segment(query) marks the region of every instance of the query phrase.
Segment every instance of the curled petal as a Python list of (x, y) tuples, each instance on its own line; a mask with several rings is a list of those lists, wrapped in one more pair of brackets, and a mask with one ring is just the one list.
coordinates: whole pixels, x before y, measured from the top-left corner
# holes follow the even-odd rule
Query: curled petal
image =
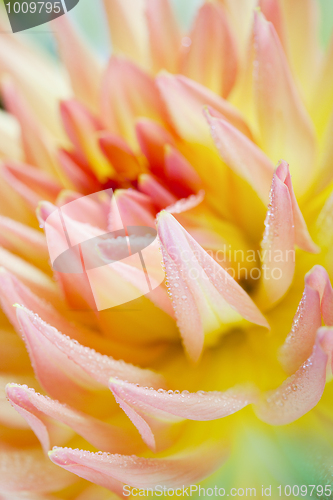
[(117, 361), (110, 357), (102, 355), (87, 347), (83, 346), (67, 337), (26, 309), (21, 307), (17, 307), (17, 314), (36, 374), (44, 388), (54, 397), (62, 401), (66, 394), (66, 399), (73, 400), (75, 405), (75, 391), (83, 394), (88, 390), (96, 390), (108, 385), (108, 381), (111, 376), (154, 386), (164, 385), (163, 377), (149, 370), (136, 367), (123, 361)]
[(176, 56), (179, 52), (181, 40), (180, 37), (180, 30), (169, 0), (148, 0), (146, 6), (146, 13), (152, 62), (154, 71), (158, 71), (163, 68), (173, 73), (177, 73), (180, 58)]
[(294, 373), (311, 354), (315, 340), (317, 331), (321, 324), (320, 299), (319, 292), (306, 283), (303, 295), (294, 318), (292, 327), (280, 351), (280, 361), (285, 370), (289, 373)]
[(56, 491), (67, 487), (76, 482), (76, 477), (58, 469), (53, 466), (40, 449), (31, 448), (33, 449), (9, 450), (4, 449), (0, 451), (0, 483), (1, 493), (7, 493), (11, 492), (11, 494), (20, 492), (43, 493)]
[(24, 343), (16, 333), (10, 329), (2, 329), (0, 331), (0, 341), (2, 347), (0, 351), (0, 364), (4, 373), (15, 373), (19, 374), (24, 373), (28, 373), (31, 368), (31, 364)]
[(166, 208), (166, 212), (173, 214), (181, 214), (190, 210), (196, 207), (202, 203), (205, 197), (205, 194), (203, 190), (202, 190), (197, 193), (197, 194), (189, 196), (188, 198), (184, 198), (179, 200), (177, 200), (177, 202)]
[(311, 410), (319, 401), (323, 393), (326, 381), (326, 367), (328, 359), (328, 355), (324, 352), (320, 344), (321, 340), (320, 329), (311, 355), (306, 362), (277, 389), (266, 393), (261, 401), (256, 408), (256, 412), (260, 419), (271, 425), (284, 425), (293, 422)]
[(309, 234), (304, 220), (299, 208), (294, 194), (289, 171), (289, 167), (286, 162), (281, 161), (274, 174), (270, 194), (270, 202), (265, 222), (266, 227), (261, 245), (262, 247), (262, 292), (266, 294), (266, 298), (270, 304), (279, 300), (287, 291), (292, 281), (295, 267), (295, 244), (306, 251), (317, 252), (318, 248), (313, 242)]
[[(8, 384), (6, 390), (7, 396), (11, 404), (23, 417), (28, 423), (37, 436), (41, 443), (46, 454), (54, 444), (59, 443), (64, 434), (64, 429), (59, 425), (59, 421), (72, 429), (98, 449), (116, 453), (131, 453), (138, 448), (138, 436), (133, 433), (118, 426), (110, 425), (49, 398), (36, 393), (34, 390), (17, 384)], [(68, 438), (68, 431), (65, 430), (65, 439)]]
[(29, 309), (33, 310), (44, 318), (45, 320), (54, 321), (58, 327), (66, 322), (58, 312), (52, 306), (36, 295), (14, 275), (3, 268), (0, 268), (0, 301), (3, 310), (13, 325), (20, 334), (20, 330), (16, 315), (16, 311), (13, 305), (17, 303), (23, 305)]
[(205, 106), (210, 105), (216, 110), (229, 122), (250, 138), (251, 133), (237, 109), (222, 98), (200, 84), (184, 76), (178, 75), (175, 76), (164, 73), (157, 77), (157, 83), (166, 104), (170, 116), (174, 126), (181, 137), (188, 141), (211, 146), (212, 141), (202, 111)]
[(46, 324), (36, 315), (21, 306), (16, 306), (16, 314), (35, 374), (41, 385), (51, 396), (59, 400), (83, 409), (94, 402), (93, 391), (100, 390), (102, 386), (60, 349), (57, 341), (66, 339), (70, 346), (74, 341), (69, 340), (54, 328)]
[(0, 268), (2, 267), (14, 275), (34, 293), (56, 304), (60, 304), (60, 296), (58, 288), (51, 278), (36, 267), (8, 251), (0, 247)]
[(50, 459), (56, 464), (82, 477), (114, 491), (116, 481), (118, 485), (118, 494), (122, 489), (122, 483), (139, 488), (154, 487), (158, 485), (174, 488), (196, 483), (215, 471), (227, 459), (227, 450), (219, 443), (208, 443), (188, 452), (164, 458), (147, 458), (131, 456), (96, 454), (85, 451), (78, 451), (67, 448), (58, 448), (49, 452)]
[(198, 361), (203, 348), (205, 335), (211, 334), (219, 335), (223, 330), (223, 325), (238, 322), (244, 318), (254, 323), (267, 327), (268, 325), (265, 319), (247, 294), (227, 272), (216, 263), (169, 213), (162, 211), (158, 219), (158, 233), (161, 243), (162, 254), (178, 325), (187, 352), (193, 360)]
[[(98, 228), (82, 223), (71, 218), (67, 213), (72, 204), (80, 204), (81, 198), (58, 210), (50, 204), (40, 204), (39, 219), (46, 222), (45, 227), (52, 265), (60, 255), (65, 255), (61, 262), (60, 274), (62, 282), (67, 279), (65, 284), (68, 295), (72, 299), (74, 289), (78, 296), (92, 308), (96, 308), (100, 311), (119, 305), (138, 298), (154, 290), (149, 298), (169, 314), (171, 310), (171, 305), (166, 295), (166, 291), (161, 288), (155, 291), (164, 280), (164, 273), (160, 263), (160, 254), (155, 235), (155, 231), (143, 230), (144, 245), (136, 251), (131, 251), (134, 244), (141, 242), (140, 237), (128, 240), (114, 196), (112, 196), (110, 221), (113, 231), (120, 228), (121, 232), (117, 238)], [(110, 259), (105, 252), (100, 252), (102, 248), (114, 249), (117, 253)], [(138, 198), (146, 198), (144, 194), (133, 192), (134, 203)], [(149, 216), (149, 212), (141, 209), (141, 215)], [(153, 307), (147, 297), (145, 305)], [(75, 272), (75, 280), (70, 277)], [(125, 214), (131, 213), (126, 208)], [(70, 258), (66, 257), (68, 249)], [(108, 194), (106, 189), (103, 194)], [(133, 217), (137, 216), (132, 212)], [(120, 256), (115, 259), (115, 255)]]
[(238, 65), (238, 60), (236, 40), (230, 28), (226, 14), (222, 5), (218, 5), (211, 3), (205, 3), (199, 10), (196, 17), (193, 28), (189, 35), (191, 42), (190, 46), (183, 48), (182, 73), (210, 89), (214, 92), (226, 98), (230, 92), (236, 80)]
[(255, 401), (256, 395), (253, 389), (241, 388), (236, 388), (223, 392), (216, 391), (208, 392), (200, 391), (196, 393), (190, 393), (184, 390), (181, 394), (177, 391), (156, 390), (139, 387), (135, 384), (115, 379), (110, 379), (110, 388), (117, 396), (145, 412), (158, 416), (159, 410), (163, 413), (168, 414), (170, 419), (174, 416), (191, 420), (206, 421), (223, 418), (240, 410), (249, 404)]
[(315, 154), (315, 139), (311, 122), (304, 106), (299, 96), (286, 60), (284, 53), (273, 26), (265, 20), (262, 14), (256, 13), (255, 18), (256, 78), (255, 86), (258, 118), (264, 150), (275, 164), (281, 157), (287, 158), (291, 166), (291, 170), (297, 194), (301, 195), (305, 193), (311, 183), (314, 174)]
[(274, 169), (274, 165), (270, 160), (262, 151), (262, 150), (230, 123), (222, 118), (217, 118), (211, 115), (209, 109), (204, 113), (210, 126), (212, 136), (222, 159), (234, 172), (247, 181), (257, 193), (264, 203), (268, 202), (269, 193)]
[(177, 198), (172, 194), (156, 179), (152, 175), (148, 174), (140, 174), (138, 181), (138, 189), (143, 193), (149, 196), (156, 208), (160, 210), (176, 202)]
[(243, 57), (246, 57), (247, 53), (251, 29), (253, 24), (253, 12), (258, 3), (257, 0), (223, 0), (223, 5), (225, 5), (230, 15), (230, 20), (234, 26), (234, 30), (237, 34), (237, 42), (239, 46), (240, 51)]
[(222, 418), (238, 411), (256, 400), (256, 396), (253, 390), (245, 389), (231, 389), (223, 393), (217, 391), (204, 393), (202, 390), (197, 393), (190, 393), (184, 390), (180, 395), (179, 391), (152, 390), (111, 378), (110, 387), (118, 403), (136, 426), (148, 446), (154, 450), (156, 446), (154, 432), (157, 426), (163, 422), (165, 426), (185, 419), (205, 421)]

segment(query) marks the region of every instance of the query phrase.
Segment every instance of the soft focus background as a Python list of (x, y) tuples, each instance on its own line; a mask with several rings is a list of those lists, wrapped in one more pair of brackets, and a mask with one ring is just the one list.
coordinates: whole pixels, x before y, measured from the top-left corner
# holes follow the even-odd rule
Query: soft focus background
[[(68, 14), (84, 33), (99, 54), (105, 58), (109, 56), (111, 44), (107, 32), (105, 19), (103, 19), (102, 0), (80, 0), (79, 4)], [(183, 27), (187, 29), (190, 25), (197, 8), (202, 2), (202, 0), (171, 0), (174, 6)], [(317, 0), (321, 7), (322, 12), (321, 25), (321, 37), (323, 45), (327, 44), (333, 29), (333, 0)], [(47, 26), (40, 26), (16, 36), (27, 36), (37, 43), (53, 53), (56, 58), (56, 53), (52, 33)]]

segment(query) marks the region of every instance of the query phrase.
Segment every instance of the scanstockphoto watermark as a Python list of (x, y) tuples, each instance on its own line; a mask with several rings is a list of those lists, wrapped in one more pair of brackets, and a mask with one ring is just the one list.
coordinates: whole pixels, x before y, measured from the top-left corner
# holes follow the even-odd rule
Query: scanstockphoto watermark
[(46, 1), (14, 0), (3, 0), (13, 33), (19, 32), (38, 26), (42, 25), (59, 17), (65, 14), (71, 10), (78, 4), (80, 0), (50, 0)]
[(235, 488), (227, 489), (217, 486), (206, 488), (199, 485), (191, 485), (186, 487), (170, 488), (161, 485), (157, 485), (152, 488), (141, 489), (132, 487), (128, 485), (123, 485), (123, 496), (126, 497), (132, 496), (133, 497), (159, 497), (163, 496), (172, 497), (183, 497), (183, 498), (195, 496), (196, 497), (209, 497), (213, 498), (224, 497), (256, 497), (257, 493), (256, 488)]
[(267, 497), (282, 498), (297, 498), (304, 497), (308, 498), (325, 499), (332, 498), (332, 484), (329, 483), (325, 484), (305, 484), (283, 485), (262, 485), (258, 488), (252, 487), (233, 487), (228, 489), (223, 487), (216, 486), (206, 488), (199, 485), (191, 485), (186, 487), (170, 488), (160, 485), (158, 485), (153, 488), (141, 489), (125, 485), (123, 487), (123, 497), (133, 496), (131, 497), (180, 497), (184, 498), (189, 497), (201, 498), (208, 497), (216, 498), (221, 497), (234, 497), (245, 498), (256, 497), (263, 498)]

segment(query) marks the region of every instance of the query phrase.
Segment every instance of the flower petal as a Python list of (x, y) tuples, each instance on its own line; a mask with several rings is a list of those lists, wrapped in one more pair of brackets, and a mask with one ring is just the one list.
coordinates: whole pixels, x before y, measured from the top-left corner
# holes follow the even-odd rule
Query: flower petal
[(289, 193), (291, 201), (293, 214), (295, 235), (295, 244), (300, 248), (305, 251), (316, 253), (320, 251), (318, 247), (313, 242), (309, 233), (304, 219), (299, 207), (295, 196), (288, 163), (281, 159), (276, 170), (276, 174), (283, 183), (287, 186)]
[(306, 276), (306, 283), (318, 291), (320, 296), (321, 304), (321, 311), (322, 315), (325, 325), (329, 326), (333, 326), (333, 291), (331, 283), (328, 275), (326, 271), (322, 266), (316, 265)]
[[(8, 383), (12, 382), (13, 378), (21, 384), (27, 384), (36, 383), (36, 378), (32, 375), (18, 375), (16, 372), (15, 375), (8, 373), (1, 373), (0, 378), (0, 425), (4, 426), (11, 429), (17, 429), (19, 434), (19, 430), (29, 429), (29, 426), (22, 416), (17, 413), (12, 407), (9, 403), (6, 394), (6, 387)], [(12, 446), (15, 446), (14, 442)]]
[(214, 444), (208, 443), (188, 452), (164, 458), (147, 458), (132, 456), (111, 455), (103, 454), (99, 455), (85, 451), (78, 451), (67, 448), (60, 448), (50, 451), (49, 456), (54, 463), (82, 477), (114, 491), (114, 480), (118, 481), (118, 494), (123, 483), (138, 488), (146, 488), (158, 485), (174, 488), (196, 483), (215, 471), (227, 459), (227, 451), (220, 443)]
[(177, 198), (172, 194), (155, 178), (149, 174), (140, 174), (138, 181), (138, 187), (139, 191), (149, 196), (157, 209), (160, 210), (176, 202)]
[(51, 177), (48, 173), (27, 164), (9, 161), (5, 161), (2, 170), (2, 177), (30, 206), (34, 212), (40, 199), (54, 201), (58, 195), (61, 189), (61, 185)]
[(137, 149), (137, 142), (134, 128), (135, 118), (142, 117), (150, 118), (160, 123), (164, 123), (166, 116), (165, 108), (158, 90), (153, 79), (141, 69), (133, 63), (125, 59), (113, 56), (110, 61), (104, 77), (102, 88), (102, 117), (106, 125), (110, 132), (118, 134), (124, 137), (134, 149)]
[(255, 13), (255, 39), (256, 59), (255, 86), (257, 109), (263, 149), (275, 163), (282, 157), (287, 159), (291, 166), (296, 194), (301, 195), (305, 193), (313, 180), (315, 159), (315, 139), (311, 122), (304, 106), (300, 99), (279, 40), (272, 24), (267, 22), (261, 14)]
[[(13, 305), (18, 304), (22, 305), (37, 314), (45, 322), (52, 325), (64, 334), (86, 346), (90, 347), (104, 354), (111, 355), (118, 359), (140, 364), (144, 366), (162, 353), (165, 347), (162, 345), (140, 347), (136, 346), (135, 352), (128, 344), (118, 342), (98, 335), (94, 332), (66, 320), (53, 306), (36, 295), (12, 274), (0, 268), (0, 302), (3, 310), (15, 328), (18, 334), (21, 334), (16, 315), (16, 311)], [(22, 347), (16, 335), (4, 332), (0, 332), (3, 336), (2, 351), (0, 356), (1, 364), (4, 371), (6, 365), (11, 366), (15, 358), (20, 359), (20, 365), (25, 371), (30, 365), (26, 363), (25, 356), (26, 353), (23, 342)], [(8, 353), (13, 353), (13, 356), (8, 356)], [(14, 364), (16, 372), (18, 368)]]
[(155, 219), (156, 213), (153, 205), (149, 197), (133, 189), (117, 189), (114, 194), (114, 200), (115, 202), (111, 207), (109, 215), (109, 225), (108, 227), (109, 231), (114, 231), (117, 229), (118, 219), (118, 213), (120, 216), (124, 227), (133, 226), (146, 226), (154, 228), (155, 226)]
[(320, 336), (317, 335), (317, 339), (313, 348), (313, 352), (307, 361), (277, 389), (266, 393), (260, 403), (256, 406), (255, 410), (259, 418), (270, 425), (284, 425), (293, 422), (311, 410), (319, 401), (323, 393), (326, 381), (326, 368), (328, 357), (320, 345)]
[[(333, 70), (331, 61), (333, 57), (333, 36), (332, 36), (319, 73), (315, 90), (313, 93), (311, 105), (311, 114), (318, 131), (321, 135), (327, 130), (329, 121), (333, 122), (331, 116), (332, 115), (333, 101)], [(328, 140), (329, 147), (332, 145), (330, 140)], [(317, 99), (319, 95), (321, 99)]]
[(37, 120), (33, 110), (29, 106), (11, 81), (5, 80), (2, 83), (1, 89), (6, 109), (15, 116), (20, 124), (24, 152), (27, 163), (38, 166), (42, 170), (54, 175), (58, 172), (58, 167), (55, 156), (55, 143), (53, 143), (51, 137)]
[[(7, 249), (20, 254), (26, 258), (35, 261), (38, 259), (40, 266), (48, 257), (47, 247), (44, 235), (40, 232), (26, 225), (7, 217), (0, 215), (0, 244)], [(36, 254), (38, 255), (36, 260)]]
[[(285, 370), (289, 373), (293, 373), (310, 357), (316, 337), (316, 334), (321, 325), (321, 297), (317, 286), (311, 286), (312, 279), (308, 276), (305, 280), (305, 286), (302, 298), (300, 302), (295, 316), (293, 320), (293, 324), (291, 330), (286, 339), (280, 351), (280, 360)], [(310, 273), (318, 274), (318, 272), (315, 267)], [(316, 278), (314, 276), (313, 282)]]
[(138, 429), (144, 440), (151, 449), (155, 450), (156, 446), (154, 433), (156, 428), (164, 423), (164, 427), (185, 419), (205, 421), (223, 418), (240, 410), (257, 399), (254, 390), (238, 388), (231, 389), (223, 393), (217, 391), (204, 393), (202, 390), (197, 393), (167, 391), (161, 389), (157, 391), (114, 379), (110, 379), (110, 388), (119, 404)]
[(169, 213), (163, 211), (159, 214), (158, 223), (158, 233), (161, 243), (162, 254), (171, 293), (178, 326), (187, 352), (193, 360), (198, 361), (203, 348), (205, 335), (211, 334), (215, 337), (223, 332), (223, 325), (237, 323), (244, 318), (254, 323), (267, 327), (268, 325), (265, 319), (247, 294), (227, 272), (216, 263)]
[(102, 76), (102, 69), (100, 63), (95, 55), (74, 27), (70, 20), (69, 16), (62, 16), (52, 21), (52, 27), (55, 28), (54, 33), (57, 40), (60, 53), (63, 62), (70, 76), (71, 84), (76, 97), (93, 111), (97, 110), (99, 90)]
[(59, 422), (71, 428), (98, 449), (108, 451), (114, 453), (132, 453), (139, 450), (140, 445), (139, 436), (135, 433), (121, 427), (120, 426), (110, 425), (49, 398), (36, 393), (34, 390), (17, 384), (8, 384), (6, 390), (9, 401), (14, 408), (24, 417), (35, 433), (40, 441), (46, 454), (54, 444), (59, 444), (62, 438), (68, 439), (68, 431), (59, 426)]
[[(287, 0), (281, 0), (280, 3), (282, 10), (286, 35), (286, 41), (288, 57), (291, 62), (292, 70), (299, 82), (302, 90), (306, 99), (312, 98), (314, 90), (314, 82), (317, 76), (321, 61), (322, 55), (318, 33), (320, 32), (321, 11), (320, 4), (314, 0), (296, 0), (292, 3)], [(321, 99), (323, 98), (322, 94), (314, 94), (321, 95)]]
[(169, 0), (148, 0), (146, 3), (146, 10), (147, 24), (149, 36), (149, 42), (153, 68), (155, 72), (164, 69), (173, 73), (177, 73), (179, 62), (179, 55), (177, 58), (181, 44), (180, 30), (175, 16), (172, 10)]
[(175, 214), (181, 214), (190, 210), (196, 207), (201, 204), (204, 200), (205, 196), (204, 190), (200, 190), (197, 194), (193, 194), (189, 197), (178, 200), (173, 204), (167, 207), (166, 210), (168, 213)]
[(287, 291), (292, 281), (295, 267), (295, 252), (294, 248), (296, 244), (301, 248), (307, 251), (317, 252), (318, 248), (313, 242), (309, 234), (304, 220), (299, 208), (294, 194), (288, 165), (285, 161), (281, 161), (274, 174), (270, 194), (270, 202), (265, 222), (265, 231), (261, 245), (262, 249), (262, 269), (263, 269), (260, 293), (264, 296), (269, 305), (279, 300)]
[(163, 176), (164, 174), (164, 149), (165, 145), (174, 145), (175, 143), (174, 139), (170, 133), (157, 123), (146, 118), (142, 119), (136, 121), (136, 133), (141, 150), (146, 157), (150, 166), (150, 170), (153, 174)]
[(192, 29), (189, 35), (191, 42), (189, 47), (184, 47), (182, 65), (182, 73), (188, 77), (207, 87), (217, 94), (226, 98), (232, 89), (236, 79), (238, 67), (238, 60), (236, 39), (230, 28), (227, 17), (222, 4), (218, 5), (211, 3), (204, 3), (198, 12)]
[[(42, 387), (53, 397), (69, 404), (72, 404), (81, 409), (87, 408), (89, 404), (93, 404), (94, 398), (93, 390), (101, 390), (101, 385), (68, 356), (67, 353), (62, 351), (59, 347), (59, 341), (61, 340), (70, 347), (75, 342), (68, 339), (52, 327), (43, 322), (38, 316), (21, 306), (16, 306), (17, 317), (36, 377), (39, 381)], [(83, 353), (79, 361), (82, 361)], [(83, 346), (78, 346), (83, 350)]]
[(62, 141), (65, 141), (65, 135), (62, 129), (58, 113), (58, 101), (69, 96), (70, 90), (65, 79), (56, 62), (32, 45), (26, 40), (21, 39), (17, 34), (13, 34), (8, 21), (8, 27), (2, 24), (6, 16), (2, 16), (1, 20), (3, 37), (0, 49), (0, 74), (2, 79), (3, 75), (10, 75), (10, 77), (24, 97), (25, 101), (30, 103), (39, 122), (44, 124), (53, 135)]
[(125, 141), (120, 137), (114, 134), (103, 132), (99, 137), (99, 143), (102, 151), (117, 173), (129, 179), (135, 179), (141, 169), (138, 159), (136, 157)]
[(280, 41), (286, 52), (287, 52), (286, 47), (286, 38), (285, 21), (283, 15), (281, 3), (279, 0), (259, 0), (259, 6), (261, 11), (265, 17), (267, 21), (272, 23), (279, 37)]
[(100, 150), (98, 142), (97, 133), (102, 127), (98, 120), (89, 111), (86, 107), (79, 102), (73, 99), (61, 102), (60, 109), (65, 129), (73, 144), (77, 150), (82, 154), (84, 158), (86, 157), (94, 172), (101, 182), (112, 176), (114, 171), (110, 164)]
[(17, 303), (21, 304), (37, 313), (50, 321), (58, 319), (59, 322), (65, 322), (65, 321), (52, 306), (36, 295), (14, 275), (3, 268), (0, 268), (0, 297), (1, 307), (19, 334), (20, 334), (20, 330), (16, 315), (16, 311), (13, 305)]
[(23, 161), (23, 153), (21, 145), (20, 130), (19, 124), (15, 118), (10, 114), (2, 110), (0, 112), (0, 158), (9, 158), (18, 161)]
[(228, 166), (237, 174), (248, 182), (257, 193), (266, 205), (267, 205), (272, 178), (274, 171), (274, 165), (258, 146), (231, 124), (222, 118), (216, 118), (210, 114), (209, 108), (205, 113), (206, 117), (211, 129), (211, 133), (221, 157)]
[[(38, 316), (22, 307), (17, 307), (17, 316), (23, 332), (36, 374), (44, 388), (54, 397), (60, 400), (69, 399), (75, 404), (75, 394), (71, 394), (71, 390), (84, 393), (86, 389), (92, 390), (101, 389), (101, 385), (107, 387), (110, 376), (158, 387), (165, 384), (162, 376), (149, 370), (136, 367), (123, 361), (117, 361), (110, 357), (102, 355), (72, 340), (41, 320)], [(64, 385), (60, 384), (59, 380), (63, 380)]]
[(167, 145), (165, 148), (165, 169), (166, 175), (172, 186), (173, 191), (179, 196), (183, 198), (199, 191), (202, 184), (200, 177), (192, 166), (182, 154), (174, 147)]
[(228, 102), (200, 84), (184, 76), (179, 75), (175, 76), (165, 73), (157, 76), (157, 83), (167, 107), (172, 122), (180, 136), (187, 141), (211, 146), (212, 142), (206, 122), (202, 113), (203, 107), (207, 105), (211, 106), (219, 112), (223, 117), (247, 136), (251, 138), (251, 134), (248, 128), (237, 109)]
[(6, 329), (0, 328), (0, 341), (2, 347), (0, 351), (0, 365), (3, 373), (17, 373), (15, 374), (28, 373), (31, 369), (31, 364), (24, 343), (18, 335), (11, 329)]
[(37, 295), (42, 297), (56, 304), (60, 304), (60, 294), (57, 286), (51, 278), (36, 267), (1, 247), (0, 248), (0, 267), (3, 267), (18, 278)]
[(68, 188), (76, 189), (84, 194), (88, 194), (92, 192), (97, 192), (100, 187), (100, 183), (98, 181), (96, 177), (91, 170), (88, 173), (81, 165), (76, 152), (70, 152), (63, 149), (59, 149), (57, 156), (60, 166), (66, 177), (69, 181)]
[(253, 22), (253, 12), (257, 4), (257, 0), (223, 0), (221, 3), (226, 6), (227, 9), (230, 14), (231, 21), (234, 26), (234, 30), (237, 35), (237, 41), (241, 55), (243, 58), (247, 56), (247, 51), (249, 42), (250, 34)]
[(123, 54), (129, 57), (143, 65), (147, 65), (148, 61), (148, 38), (146, 29), (146, 25), (144, 13), (145, 4), (144, 0), (104, 0), (104, 5), (109, 25), (113, 49), (116, 54)]

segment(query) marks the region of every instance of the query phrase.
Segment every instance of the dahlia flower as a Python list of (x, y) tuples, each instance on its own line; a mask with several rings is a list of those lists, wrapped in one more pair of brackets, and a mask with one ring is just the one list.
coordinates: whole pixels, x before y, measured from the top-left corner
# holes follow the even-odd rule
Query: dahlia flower
[[(182, 30), (168, 0), (104, 0), (113, 47), (108, 61), (101, 61), (66, 15), (51, 22), (61, 63), (10, 32), (3, 17), (0, 50), (1, 100), (0, 271), (1, 328), (0, 333), (0, 500), (27, 499), (105, 500), (155, 487), (180, 488), (193, 487), (224, 488), (226, 497), (233, 488), (256, 488), (256, 496), (285, 497), (296, 484), (303, 496), (328, 496), (332, 479), (333, 414), (332, 399), (333, 291), (329, 280), (333, 277), (333, 140), (333, 42), (325, 52), (318, 40), (318, 0), (216, 0), (202, 3), (188, 33)], [(143, 230), (131, 238), (131, 227)]]

